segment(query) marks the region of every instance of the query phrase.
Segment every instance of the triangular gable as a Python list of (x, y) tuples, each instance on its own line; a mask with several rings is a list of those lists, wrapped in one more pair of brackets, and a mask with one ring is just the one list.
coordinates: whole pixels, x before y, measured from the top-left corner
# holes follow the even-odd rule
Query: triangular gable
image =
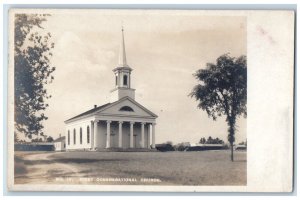
[[(132, 99), (128, 97), (125, 97), (121, 99), (98, 111), (97, 114), (119, 115), (137, 116), (146, 117), (154, 117), (156, 118), (158, 116), (153, 113), (137, 102)], [(127, 109), (123, 110), (121, 108), (123, 107), (129, 107), (133, 109), (133, 111), (127, 111)]]

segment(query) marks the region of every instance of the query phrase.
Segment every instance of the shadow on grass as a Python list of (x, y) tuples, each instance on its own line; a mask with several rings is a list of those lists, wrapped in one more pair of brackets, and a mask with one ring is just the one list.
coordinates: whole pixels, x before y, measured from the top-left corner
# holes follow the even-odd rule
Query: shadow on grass
[(75, 158), (77, 159), (71, 158), (67, 158), (65, 159), (61, 159), (43, 160), (24, 160), (24, 164), (27, 165), (47, 164), (60, 163), (67, 163), (76, 164), (87, 163), (104, 162), (111, 162), (122, 161), (118, 159), (83, 159), (85, 158), (81, 159)]
[(18, 157), (15, 156), (14, 159), (15, 163), (14, 161), (14, 174), (17, 175), (22, 175), (26, 173), (27, 171), (26, 167), (24, 163), (24, 160), (22, 158)]
[(235, 160), (232, 162), (247, 162), (247, 160)]

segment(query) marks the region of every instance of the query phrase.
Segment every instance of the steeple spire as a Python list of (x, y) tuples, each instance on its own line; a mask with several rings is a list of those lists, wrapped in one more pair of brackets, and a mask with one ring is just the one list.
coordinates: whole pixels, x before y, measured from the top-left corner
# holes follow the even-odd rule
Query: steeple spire
[(112, 93), (111, 100), (112, 102), (115, 101), (119, 100), (124, 97), (127, 96), (134, 100), (135, 96), (135, 89), (131, 89), (131, 73), (132, 69), (127, 65), (126, 54), (125, 49), (124, 34), (124, 30), (122, 25), (122, 34), (120, 48), (119, 57), (119, 61), (117, 67), (113, 69), (113, 71), (115, 75), (115, 88), (110, 92)]
[(118, 67), (128, 67), (126, 57), (125, 45), (124, 36), (124, 29), (122, 25), (122, 35), (121, 42), (120, 46), (119, 59)]

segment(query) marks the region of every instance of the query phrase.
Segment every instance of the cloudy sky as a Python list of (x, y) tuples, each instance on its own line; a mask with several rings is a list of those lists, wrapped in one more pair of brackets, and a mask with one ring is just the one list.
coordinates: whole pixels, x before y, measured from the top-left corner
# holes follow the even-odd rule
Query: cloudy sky
[[(112, 71), (116, 66), (118, 62), (119, 47), (121, 38), (121, 26), (124, 25), (125, 33), (125, 40), (128, 65), (133, 68), (132, 77), (132, 87), (136, 89), (136, 100), (159, 116), (157, 120), (156, 139), (157, 143), (168, 141), (176, 142), (198, 142), (201, 137), (217, 137), (227, 140), (227, 126), (223, 117), (213, 121), (204, 111), (197, 109), (197, 102), (188, 96), (192, 89), (197, 83), (193, 75), (196, 70), (205, 67), (207, 62), (215, 62), (216, 58), (224, 53), (228, 53), (232, 56), (246, 55), (246, 18), (237, 16), (216, 16), (182, 12), (169, 12), (161, 13), (150, 11), (109, 11), (92, 10), (88, 11), (51, 11), (52, 15), (42, 26), (52, 34), (55, 45), (53, 52), (52, 64), (56, 67), (54, 82), (48, 86), (48, 91), (53, 96), (48, 102), (50, 106), (45, 113), (49, 118), (45, 123), (45, 134), (55, 137), (64, 132), (64, 120), (68, 119), (92, 108), (94, 104), (101, 105), (107, 103), (110, 97), (110, 91), (114, 86), (114, 75)], [(237, 142), (246, 140), (246, 119), (240, 118), (238, 122)]]

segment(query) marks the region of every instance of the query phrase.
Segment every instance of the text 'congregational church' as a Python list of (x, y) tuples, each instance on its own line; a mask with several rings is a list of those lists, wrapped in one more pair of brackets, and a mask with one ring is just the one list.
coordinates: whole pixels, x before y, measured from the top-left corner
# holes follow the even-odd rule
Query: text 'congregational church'
[(131, 89), (131, 75), (132, 69), (127, 64), (124, 37), (124, 31), (122, 27), (122, 36), (121, 40), (118, 66), (113, 71), (115, 75), (115, 88), (111, 92), (111, 102), (94, 108), (65, 121), (66, 127), (66, 150), (100, 150), (106, 148), (120, 148), (124, 149), (131, 148), (141, 148), (146, 149), (155, 148), (155, 127), (157, 115), (147, 109), (139, 103), (135, 101), (135, 89)]

